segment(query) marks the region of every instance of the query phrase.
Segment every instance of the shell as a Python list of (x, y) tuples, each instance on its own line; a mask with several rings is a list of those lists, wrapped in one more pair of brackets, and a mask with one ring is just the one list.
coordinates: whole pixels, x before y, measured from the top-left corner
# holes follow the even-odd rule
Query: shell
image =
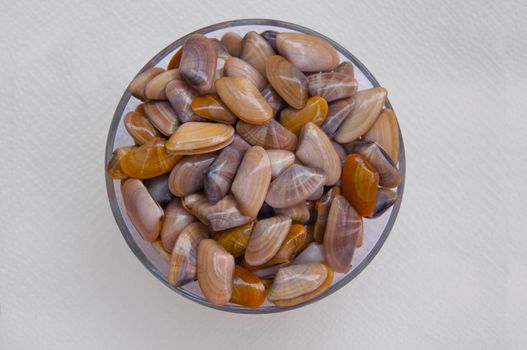
[(236, 125), (236, 129), (242, 138), (250, 144), (260, 146), (266, 149), (282, 149), (290, 151), (294, 151), (298, 143), (296, 135), (292, 133), (275, 120), (271, 118), (270, 122), (263, 125), (254, 125), (240, 121)]
[(329, 213), (332, 201), (336, 196), (341, 194), (340, 187), (336, 186), (326, 192), (316, 203), (316, 220), (314, 226), (313, 233), (313, 237), (316, 242), (321, 243), (323, 242), (323, 240)]
[(308, 201), (315, 201), (321, 198), (324, 193), (324, 187), (321, 187), (318, 191), (314, 192), (308, 199)]
[(286, 306), (295, 305), (313, 298), (321, 294), (329, 286), (328, 279), (332, 279), (332, 271), (325, 264), (300, 264), (281, 268), (277, 273), (274, 279), (273, 284), (268, 294), (268, 300), (280, 306)]
[(277, 51), (276, 42), (276, 38), (279, 33), (277, 31), (269, 30), (268, 30), (261, 33), (260, 34), (269, 44), (273, 49), (273, 50)]
[(261, 125), (272, 119), (273, 115), (272, 108), (263, 97), (254, 84), (246, 77), (224, 77), (217, 80), (215, 84), (218, 94), (227, 107), (238, 117), (245, 122), (256, 125)]
[(220, 61), (222, 62), (221, 69), (223, 69), (223, 66), (228, 59), (232, 57), (231, 55), (221, 41), (215, 38), (209, 38), (209, 39), (213, 44), (216, 50), (217, 57), (218, 63), (217, 68), (217, 72), (220, 68)]
[(367, 218), (375, 218), (380, 216), (390, 208), (396, 201), (398, 196), (396, 192), (390, 189), (383, 188), (379, 188), (376, 198), (375, 207), (372, 213)]
[(192, 100), (198, 95), (187, 83), (182, 80), (173, 80), (167, 84), (166, 91), (167, 96), (168, 100), (175, 112), (179, 119), (181, 123), (205, 121), (207, 120), (199, 116), (192, 111), (191, 106)]
[(168, 263), (170, 262), (170, 255), (164, 248), (160, 240), (155, 240), (157, 241), (152, 242), (152, 246), (157, 250), (163, 260)]
[(234, 259), (222, 246), (212, 239), (205, 239), (200, 242), (198, 250), (197, 269), (198, 282), (201, 290), (206, 299), (211, 303), (217, 305), (224, 305), (232, 298), (232, 289), (234, 269), (235, 264)]
[(120, 167), (120, 162), (123, 157), (130, 151), (136, 147), (130, 146), (128, 147), (122, 147), (118, 148), (113, 151), (112, 157), (107, 166), (107, 170), (109, 175), (114, 179), (123, 179), (127, 178), (127, 175), (123, 173)]
[(166, 143), (167, 151), (173, 154), (188, 155), (195, 154), (208, 153), (225, 147), (233, 141), (234, 133), (234, 129), (232, 126), (215, 123), (189, 122), (181, 125)]
[(295, 154), (289, 151), (280, 149), (268, 149), (267, 152), (271, 165), (271, 178), (274, 179), (279, 176), (279, 175), (293, 164), (295, 160)]
[[(277, 208), (273, 211), (278, 215), (284, 215), (290, 217), (294, 222), (304, 224), (310, 221), (311, 215), (309, 210), (305, 202), (301, 202), (291, 207), (285, 208)], [(320, 188), (323, 189), (323, 187)]]
[(202, 193), (196, 193), (182, 198), (182, 204), (185, 209), (186, 210), (204, 224), (209, 226), (209, 222), (206, 216), (208, 208), (210, 207), (210, 204)]
[(272, 87), (271, 85), (266, 86), (261, 92), (264, 99), (268, 102), (272, 109), (273, 115), (273, 117), (283, 108), (287, 105), (286, 104), (285, 102), (280, 96)]
[(332, 144), (336, 151), (342, 164), (344, 163), (346, 156), (347, 158), (347, 153), (344, 147), (340, 144), (334, 141), (332, 141)]
[[(276, 274), (278, 270), (286, 265), (287, 264), (279, 264), (281, 265), (277, 265), (266, 267), (256, 270), (250, 271), (253, 273), (257, 276), (261, 278), (273, 278)], [(265, 289), (269, 290), (269, 287)]]
[(180, 78), (179, 71), (178, 69), (173, 69), (161, 73), (152, 78), (145, 86), (145, 95), (146, 99), (151, 100), (164, 100), (168, 98), (165, 91), (167, 85), (170, 81), (175, 80)]
[(241, 53), (242, 47), (242, 38), (239, 34), (232, 32), (228, 32), (223, 35), (221, 39), (221, 43), (222, 43), (229, 53), (231, 55), (235, 57), (239, 57)]
[(141, 103), (137, 105), (135, 109), (135, 112), (140, 113), (138, 114), (146, 115), (144, 109), (144, 103)]
[(355, 77), (354, 72), (354, 68), (353, 64), (349, 61), (345, 61), (343, 62), (342, 62), (336, 67), (335, 72), (340, 72), (345, 73), (351, 76), (351, 77)]
[(194, 216), (187, 212), (183, 207), (179, 198), (174, 198), (169, 204), (165, 210), (165, 214), (160, 236), (164, 249), (168, 252), (172, 252), (174, 246), (176, 241), (179, 236), (187, 226), (196, 220)]
[(256, 217), (263, 203), (271, 181), (271, 164), (268, 156), (265, 150), (259, 146), (254, 146), (246, 151), (232, 184), (231, 190), (238, 204), (240, 211), (246, 216)]
[(252, 231), (255, 224), (255, 221), (250, 222), (250, 223), (229, 229), (222, 231), (216, 233), (212, 238), (219, 242), (233, 257), (237, 258), (243, 255), (247, 246)]
[(233, 180), (235, 176), (242, 158), (246, 150), (250, 148), (250, 145), (245, 142), (241, 137), (236, 134), (233, 143), (222, 150), (219, 155), (209, 168), (206, 174), (204, 185), (207, 198), (211, 204), (215, 204), (225, 196), (230, 189)]
[(144, 103), (144, 109), (145, 113), (149, 120), (155, 127), (158, 130), (165, 136), (171, 136), (176, 130), (180, 123), (178, 119), (177, 115), (172, 107), (169, 102), (165, 101), (150, 101)]
[(246, 62), (236, 57), (231, 57), (225, 62), (224, 71), (225, 76), (234, 77), (244, 77), (248, 79), (252, 84), (256, 86), (258, 90), (263, 90), (268, 84), (266, 78), (259, 73), (256, 69)]
[(240, 57), (242, 59), (248, 63), (259, 71), (261, 75), (265, 76), (265, 66), (267, 59), (275, 54), (273, 48), (268, 44), (266, 40), (257, 33), (253, 31), (249, 31), (244, 37), (242, 43), (242, 51)]
[(203, 96), (198, 96), (193, 99), (191, 106), (194, 113), (204, 118), (221, 123), (228, 124), (234, 124), (237, 120), (236, 116), (232, 114), (219, 98), (215, 95), (201, 95)]
[(181, 75), (191, 86), (199, 91), (204, 92), (209, 90), (213, 87), (217, 64), (217, 53), (216, 48), (213, 42), (203, 35), (199, 34), (194, 34), (187, 39), (183, 47), (182, 57), (179, 69)]
[(315, 242), (311, 242), (291, 263), (291, 265), (306, 264), (315, 263), (319, 263), (321, 264), (325, 262), (324, 246)]
[(308, 88), (310, 96), (321, 96), (329, 102), (335, 101), (344, 98), (350, 97), (357, 91), (358, 85), (357, 81), (353, 77), (346, 73), (336, 72), (324, 72), (326, 73), (311, 74), (308, 79)]
[(357, 240), (360, 234), (363, 230), (363, 224), (362, 219), (343, 196), (337, 195), (332, 202), (328, 217), (323, 241), (324, 243), (326, 260), (328, 265), (332, 267), (334, 271), (343, 273), (349, 270), (355, 249)]
[(377, 120), (367, 132), (363, 135), (362, 140), (376, 142), (391, 158), (394, 164), (398, 164), (400, 145), (397, 118), (391, 109), (386, 108), (382, 110)]
[(136, 179), (128, 179), (123, 182), (121, 190), (124, 204), (129, 218), (136, 229), (143, 239), (152, 242), (156, 240), (160, 232), (164, 214), (162, 208), (154, 201), (141, 181)]
[(160, 206), (164, 207), (170, 202), (173, 197), (168, 187), (168, 183), (169, 173), (150, 179), (144, 181), (144, 184), (152, 197)]
[(294, 164), (272, 182), (265, 200), (272, 208), (286, 208), (297, 204), (303, 202), (321, 187), (326, 181), (326, 175), (322, 170), (297, 164)]
[(376, 198), (379, 179), (379, 175), (366, 159), (358, 154), (353, 153), (348, 155), (345, 161), (342, 174), (342, 189), (345, 197), (360, 216), (368, 216), (373, 212), (375, 205)]
[(173, 169), (170, 175), (168, 183), (170, 191), (176, 196), (183, 197), (202, 190), (204, 186), (204, 181), (205, 175), (210, 165), (215, 159), (218, 153), (215, 152), (211, 153), (201, 154), (183, 157)]
[(279, 56), (272, 56), (267, 60), (265, 68), (265, 75), (276, 92), (292, 107), (296, 109), (304, 108), (308, 98), (308, 78), (296, 67), (283, 57)]
[(179, 160), (181, 156), (169, 154), (166, 152), (164, 140), (157, 138), (151, 140), (143, 145), (129, 151), (120, 161), (120, 167), (123, 173), (130, 177), (138, 179), (147, 179), (159, 176), (169, 172)]
[(175, 69), (179, 68), (179, 67), (181, 60), (182, 55), (183, 47), (180, 47), (175, 53), (172, 57), (167, 66), (167, 70)]
[(305, 165), (318, 168), (323, 169), (326, 174), (326, 180), (325, 185), (330, 186), (336, 183), (339, 179), (341, 175), (341, 162), (339, 157), (329, 138), (327, 136), (320, 128), (313, 123), (309, 122), (302, 129), (300, 140), (296, 155)]
[(260, 278), (251, 272), (237, 265), (236, 265), (234, 269), (233, 285), (232, 290), (232, 296), (230, 302), (252, 308), (259, 307), (265, 300), (267, 294), (265, 285)]
[(285, 239), (280, 248), (276, 254), (272, 259), (267, 262), (267, 264), (272, 265), (285, 263), (289, 263), (301, 250), (305, 245), (307, 238), (307, 231), (306, 226), (298, 224), (292, 224), (290, 229)]
[(379, 174), (379, 185), (383, 187), (390, 188), (397, 187), (400, 183), (400, 174), (390, 157), (376, 142), (356, 141), (349, 144), (350, 153), (357, 153), (364, 157)]
[(282, 110), (280, 114), (280, 123), (286, 128), (298, 136), (302, 128), (306, 123), (311, 122), (318, 126), (321, 126), (327, 116), (328, 108), (327, 102), (321, 97), (317, 96), (308, 99), (305, 107), (299, 110), (289, 107)]
[(351, 112), (339, 128), (335, 136), (335, 140), (340, 143), (347, 143), (359, 138), (359, 137), (367, 132), (377, 119), (386, 100), (387, 92), (383, 87), (377, 87), (357, 92), (353, 97), (354, 106)]
[(286, 216), (275, 216), (270, 218), (259, 221), (255, 226), (250, 237), (245, 253), (244, 258), (247, 263), (254, 266), (262, 265), (274, 257), (279, 250), (287, 235), (291, 226), (292, 220)]
[(137, 145), (142, 145), (151, 140), (155, 138), (161, 136), (144, 115), (140, 114), (136, 112), (129, 112), (125, 115), (123, 123), (126, 129)]
[(276, 45), (280, 54), (289, 60), (303, 72), (316, 72), (332, 70), (336, 68), (340, 59), (336, 50), (328, 42), (321, 38), (311, 35), (300, 33), (279, 33), (276, 38)]
[(163, 68), (155, 67), (147, 70), (137, 75), (134, 79), (130, 84), (129, 89), (132, 95), (133, 96), (141, 100), (146, 100), (145, 91), (145, 87), (149, 81), (153, 79), (156, 76), (166, 71)]
[(329, 136), (327, 137), (333, 138), (344, 121), (352, 111), (354, 103), (352, 98), (348, 98), (342, 100), (336, 101), (329, 104), (328, 112), (326, 117), (321, 127), (321, 129)]
[(177, 239), (173, 248), (169, 265), (169, 270), (167, 278), (169, 284), (174, 287), (178, 287), (195, 280), (197, 275), (197, 268), (198, 248), (201, 241), (208, 238), (208, 231), (205, 225), (198, 222), (194, 222), (185, 227)]
[(204, 213), (213, 231), (220, 231), (239, 226), (254, 220), (254, 217), (243, 215), (239, 210), (236, 201), (232, 195), (228, 195), (214, 205), (209, 205), (204, 207)]

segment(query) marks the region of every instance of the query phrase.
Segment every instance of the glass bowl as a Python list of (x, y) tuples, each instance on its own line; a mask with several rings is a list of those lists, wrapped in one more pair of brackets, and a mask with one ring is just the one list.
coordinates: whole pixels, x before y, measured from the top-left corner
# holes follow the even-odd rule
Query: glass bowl
[[(311, 300), (301, 304), (289, 307), (278, 307), (266, 301), (260, 308), (249, 308), (233, 304), (227, 304), (223, 306), (212, 305), (203, 296), (196, 281), (182, 287), (174, 288), (169, 285), (167, 281), (168, 264), (162, 259), (159, 253), (150, 242), (144, 241), (135, 229), (127, 215), (123, 202), (119, 180), (115, 180), (109, 177), (105, 168), (107, 190), (111, 208), (118, 226), (125, 240), (133, 252), (148, 270), (166, 286), (181, 295), (197, 303), (220, 310), (238, 313), (269, 313), (280, 312), (302, 307), (315, 302), (332, 294), (354, 279), (372, 260), (379, 251), (394, 225), (401, 203), (405, 178), (405, 155), (402, 136), (399, 129), (400, 145), (400, 156), (398, 166), (401, 176), (401, 183), (397, 189), (398, 197), (394, 205), (377, 219), (364, 219), (364, 238), (363, 245), (355, 251), (352, 262), (352, 267), (346, 274), (336, 273), (332, 285), (321, 295)], [(308, 28), (294, 24), (275, 20), (263, 19), (242, 19), (215, 24), (195, 31), (177, 40), (162, 50), (145, 65), (138, 74), (154, 66), (166, 67), (171, 57), (190, 35), (198, 33), (214, 38), (219, 38), (228, 31), (236, 32), (242, 36), (249, 31), (262, 32), (266, 30), (272, 30), (284, 32), (300, 32), (321, 37), (333, 45), (338, 50), (341, 60), (348, 60), (353, 63), (355, 70), (355, 76), (359, 84), (359, 90), (379, 86), (378, 82), (362, 63), (343, 47), (329, 38)], [(131, 96), (129, 88), (127, 88), (119, 102), (109, 129), (105, 158), (105, 165), (109, 162), (115, 149), (124, 146), (132, 145), (133, 141), (126, 131), (123, 122), (124, 115), (135, 108), (141, 101)], [(393, 109), (388, 99), (384, 105)]]

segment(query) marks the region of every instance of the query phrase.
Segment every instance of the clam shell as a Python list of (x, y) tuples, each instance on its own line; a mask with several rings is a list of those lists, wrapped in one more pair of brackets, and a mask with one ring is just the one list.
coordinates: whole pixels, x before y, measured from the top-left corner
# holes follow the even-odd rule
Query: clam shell
[(236, 125), (236, 129), (240, 136), (251, 145), (260, 146), (266, 149), (282, 149), (290, 151), (295, 151), (297, 144), (297, 137), (275, 120), (272, 118), (269, 122), (263, 125), (254, 125), (240, 121)]
[(343, 166), (342, 179), (342, 189), (345, 197), (360, 216), (368, 216), (373, 212), (375, 205), (376, 198), (379, 179), (379, 175), (367, 160), (358, 154), (353, 153), (348, 155)]
[(221, 39), (221, 43), (222, 43), (229, 53), (231, 55), (235, 57), (239, 57), (241, 53), (242, 47), (242, 38), (239, 34), (232, 32), (228, 32), (223, 35)]
[(156, 138), (149, 141), (143, 145), (133, 149), (123, 156), (120, 162), (120, 167), (123, 173), (130, 177), (138, 179), (147, 179), (159, 176), (169, 172), (179, 160), (181, 156), (169, 154), (166, 152), (164, 140)]
[(321, 96), (328, 102), (336, 101), (337, 100), (350, 97), (357, 91), (358, 85), (357, 81), (353, 77), (346, 73), (336, 72), (324, 72), (326, 73), (311, 74), (308, 79), (308, 88), (310, 96)]
[(340, 144), (334, 141), (332, 141), (332, 144), (336, 151), (342, 164), (344, 163), (346, 156), (347, 158), (347, 153), (344, 147)]
[(175, 80), (180, 78), (179, 71), (178, 69), (173, 69), (161, 73), (152, 78), (145, 86), (145, 95), (146, 99), (151, 100), (166, 100), (167, 96), (165, 90), (167, 85), (170, 81)]
[[(284, 215), (290, 217), (295, 223), (299, 223), (304, 224), (310, 221), (311, 215), (308, 207), (305, 202), (301, 202), (291, 207), (283, 208), (275, 208), (274, 211), (277, 215)], [(323, 187), (320, 188), (323, 189)]]
[(179, 68), (179, 64), (180, 65), (183, 48), (184, 47), (180, 47), (175, 53), (172, 57), (167, 66), (167, 70), (170, 70)]
[(272, 119), (273, 115), (272, 108), (263, 97), (254, 84), (246, 77), (222, 77), (215, 82), (218, 94), (227, 107), (238, 117), (245, 122), (256, 125), (261, 125)]
[(160, 232), (164, 214), (162, 208), (154, 201), (141, 181), (136, 179), (128, 179), (123, 182), (121, 190), (122, 190), (123, 201), (128, 215), (132, 223), (144, 240), (152, 242), (156, 240)]
[(184, 208), (186, 210), (204, 224), (209, 226), (209, 222), (206, 216), (210, 204), (202, 193), (196, 193), (182, 198), (182, 205)]
[(266, 40), (257, 33), (253, 31), (249, 31), (244, 37), (242, 43), (242, 50), (240, 58), (247, 62), (259, 71), (261, 75), (265, 76), (265, 66), (267, 59), (275, 54), (273, 48), (268, 44)]
[(286, 150), (278, 149), (270, 149), (266, 151), (271, 164), (271, 178), (274, 179), (279, 176), (279, 175), (293, 164), (295, 160), (295, 155), (291, 152)]
[(291, 226), (292, 220), (286, 216), (277, 216), (259, 221), (255, 226), (252, 233), (247, 246), (244, 257), (247, 263), (254, 266), (262, 265), (275, 256), (286, 237)]
[(391, 109), (385, 108), (387, 109), (383, 109), (376, 121), (368, 131), (363, 135), (362, 140), (376, 142), (391, 158), (394, 164), (398, 164), (400, 144), (397, 120), (395, 115)]
[(309, 122), (303, 127), (301, 132), (299, 146), (295, 155), (306, 165), (318, 168), (323, 169), (326, 174), (326, 178), (325, 185), (330, 186), (336, 183), (339, 179), (341, 175), (341, 162), (339, 157), (329, 138), (327, 136), (320, 128), (313, 123)]
[(173, 248), (169, 265), (169, 270), (167, 278), (169, 284), (174, 287), (178, 287), (195, 280), (197, 275), (197, 270), (198, 248), (201, 241), (208, 238), (208, 231), (205, 225), (197, 221), (186, 226), (180, 234), (175, 243)]
[(326, 174), (320, 169), (303, 166), (298, 164), (294, 164), (273, 181), (271, 184), (265, 201), (273, 208), (286, 208), (297, 204), (303, 202), (321, 187), (326, 181)]
[(332, 202), (327, 221), (324, 237), (325, 254), (328, 265), (332, 267), (334, 271), (343, 273), (349, 270), (356, 245), (357, 239), (363, 229), (363, 224), (362, 219), (343, 196), (337, 195)]
[(244, 215), (256, 217), (263, 203), (271, 181), (271, 164), (268, 156), (265, 150), (259, 146), (254, 146), (246, 151), (232, 184), (231, 190), (238, 204), (239, 209)]
[(213, 86), (217, 64), (217, 53), (216, 48), (213, 42), (203, 35), (199, 34), (194, 34), (187, 39), (183, 47), (182, 57), (179, 69), (182, 77), (194, 88), (203, 92), (210, 90)]
[[(232, 57), (231, 55), (221, 41), (215, 38), (209, 38), (209, 39), (213, 44), (216, 50), (217, 58), (218, 62), (223, 60), (222, 64), (222, 68), (226, 60), (227, 60)], [(217, 70), (220, 68), (218, 63)]]
[(315, 201), (321, 198), (321, 197), (324, 193), (324, 187), (321, 187), (318, 191), (314, 192), (308, 199), (308, 201)]
[(164, 248), (160, 240), (155, 240), (157, 241), (152, 242), (152, 246), (158, 251), (161, 257), (165, 262), (169, 263), (170, 261), (170, 255)]
[(342, 62), (336, 67), (335, 72), (340, 72), (345, 73), (351, 76), (352, 77), (354, 77), (354, 68), (353, 64), (349, 61), (346, 61)]
[(133, 96), (141, 100), (146, 100), (145, 92), (145, 88), (148, 82), (152, 80), (156, 76), (166, 71), (163, 68), (155, 67), (147, 70), (137, 75), (131, 83), (129, 89), (132, 95)]
[(167, 151), (173, 154), (188, 155), (206, 153), (214, 151), (225, 147), (232, 142), (234, 135), (234, 129), (232, 126), (215, 123), (189, 122), (181, 125), (166, 143)]
[(250, 148), (250, 145), (239, 136), (235, 135), (233, 143), (222, 150), (219, 155), (209, 168), (206, 174), (204, 185), (205, 191), (207, 198), (211, 204), (215, 204), (225, 196), (230, 189), (233, 180), (235, 176), (242, 158), (246, 150)]
[(307, 238), (307, 230), (306, 226), (299, 224), (292, 224), (290, 229), (280, 248), (273, 258), (266, 263), (272, 265), (285, 263), (289, 263), (301, 250), (305, 245)]
[(283, 108), (287, 105), (286, 104), (280, 96), (271, 86), (271, 85), (266, 86), (261, 92), (264, 99), (268, 102), (272, 109), (273, 115), (273, 117)]
[(321, 127), (321, 128), (330, 138), (334, 137), (337, 131), (344, 121), (352, 111), (354, 103), (352, 98), (347, 98), (342, 100), (336, 101), (329, 104), (327, 115)]
[(194, 216), (187, 212), (183, 207), (179, 198), (174, 198), (169, 204), (165, 210), (165, 214), (160, 236), (163, 247), (166, 251), (171, 253), (174, 247), (176, 241), (179, 236), (187, 226), (196, 220)]
[[(278, 270), (286, 265), (287, 264), (279, 264), (281, 265), (277, 265), (266, 267), (256, 270), (250, 271), (253, 273), (257, 276), (261, 278), (273, 278), (276, 274)], [(269, 287), (265, 289), (269, 290)]]
[(175, 195), (179, 197), (183, 197), (202, 190), (204, 186), (204, 181), (205, 175), (210, 165), (215, 159), (218, 153), (214, 152), (212, 153), (201, 154), (189, 156), (184, 156), (173, 169), (170, 174), (170, 177), (168, 183), (170, 191)]
[(168, 187), (168, 183), (169, 173), (150, 179), (144, 181), (144, 184), (152, 197), (160, 206), (164, 207), (170, 202), (173, 197)]
[(371, 218), (375, 218), (381, 216), (385, 212), (396, 202), (397, 198), (397, 192), (390, 189), (383, 188), (379, 188), (376, 198), (375, 207), (372, 213), (367, 217)]
[(258, 90), (262, 90), (268, 85), (266, 78), (259, 73), (256, 69), (246, 62), (236, 57), (231, 57), (225, 62), (224, 71), (225, 76), (234, 77), (244, 77), (248, 79), (252, 84), (256, 86)]
[(173, 108), (181, 123), (205, 121), (207, 120), (199, 116), (192, 111), (191, 106), (192, 100), (198, 95), (187, 83), (182, 80), (173, 80), (167, 84), (166, 91), (167, 97), (169, 102)]
[(237, 304), (253, 308), (259, 307), (265, 300), (267, 294), (265, 285), (260, 278), (251, 272), (237, 265), (236, 264), (234, 272), (231, 303)]
[(335, 136), (335, 140), (340, 143), (347, 143), (359, 138), (359, 137), (367, 132), (377, 119), (386, 100), (387, 92), (383, 87), (376, 87), (369, 89), (360, 91), (353, 95), (353, 100), (354, 106), (351, 112), (339, 128)]
[(304, 108), (306, 104), (308, 96), (308, 78), (296, 67), (283, 57), (277, 55), (269, 58), (266, 63), (265, 70), (265, 75), (276, 92), (292, 107), (298, 109)]
[(280, 114), (280, 123), (286, 128), (298, 136), (302, 128), (306, 123), (311, 122), (318, 126), (321, 126), (327, 116), (328, 108), (327, 102), (321, 97), (316, 96), (309, 98), (305, 106), (305, 107), (299, 110), (289, 107), (282, 110)]
[(273, 49), (273, 50), (277, 51), (276, 40), (276, 38), (279, 33), (277, 31), (269, 30), (268, 30), (261, 33), (260, 34), (269, 44)]
[(197, 270), (198, 281), (201, 291), (207, 300), (211, 303), (217, 305), (223, 305), (229, 302), (232, 296), (232, 291), (234, 268), (235, 264), (234, 259), (222, 246), (212, 239), (205, 239), (200, 242), (198, 249)]
[(316, 203), (316, 220), (314, 226), (313, 233), (313, 237), (316, 242), (322, 243), (325, 231), (329, 213), (332, 201), (336, 196), (341, 194), (340, 187), (336, 186), (326, 192)]
[(127, 178), (127, 175), (123, 173), (120, 167), (120, 162), (123, 157), (130, 151), (136, 147), (131, 146), (129, 147), (124, 147), (118, 148), (113, 151), (112, 157), (110, 161), (107, 166), (107, 170), (110, 176), (114, 179), (123, 179)]
[(144, 115), (142, 115), (136, 112), (129, 112), (125, 115), (123, 123), (126, 129), (137, 145), (142, 145), (151, 140), (155, 138), (161, 136)]
[(276, 45), (280, 54), (290, 61), (303, 72), (316, 72), (332, 70), (336, 68), (340, 60), (337, 51), (327, 42), (323, 39), (315, 36), (301, 33), (279, 33), (276, 38)]
[(325, 262), (325, 258), (324, 247), (323, 245), (312, 241), (291, 263), (291, 265), (306, 264), (315, 263), (319, 263), (321, 264)]
[(140, 113), (138, 114), (146, 115), (144, 109), (144, 103), (141, 103), (137, 105), (135, 109), (135, 112)]
[(191, 106), (194, 113), (204, 118), (221, 123), (228, 124), (234, 124), (237, 119), (231, 112), (216, 95), (201, 95), (203, 96), (198, 96), (193, 99)]
[(364, 157), (373, 167), (379, 174), (379, 185), (383, 187), (392, 188), (397, 187), (400, 183), (401, 178), (398, 170), (387, 153), (376, 143), (363, 141), (355, 141), (349, 145), (351, 153), (357, 153)]
[(149, 120), (155, 127), (158, 130), (165, 136), (171, 136), (176, 130), (180, 123), (178, 119), (177, 115), (174, 110), (171, 106), (169, 102), (165, 101), (150, 101), (143, 104), (145, 113)]
[(250, 222), (250, 223), (229, 229), (222, 231), (216, 233), (212, 238), (219, 242), (233, 257), (237, 258), (243, 255), (247, 246), (252, 231), (255, 224), (255, 221)]
[(286, 300), (295, 298), (317, 290), (324, 282), (328, 275), (328, 270), (324, 264), (300, 264), (281, 268), (277, 273), (275, 277), (271, 288), (268, 294), (268, 300), (272, 302), (280, 300)]
[(239, 226), (254, 220), (254, 217), (243, 215), (238, 208), (236, 201), (232, 195), (228, 195), (214, 205), (209, 205), (204, 207), (204, 213), (213, 231), (220, 231)]

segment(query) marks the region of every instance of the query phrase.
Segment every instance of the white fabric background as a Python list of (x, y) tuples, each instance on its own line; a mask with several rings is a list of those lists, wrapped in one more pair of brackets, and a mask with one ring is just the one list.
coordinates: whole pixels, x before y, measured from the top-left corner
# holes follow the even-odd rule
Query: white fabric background
[[(527, 222), (526, 218), (527, 122), (527, 4), (523, 1), (359, 1), (238, 1), (177, 1), (113, 2), (107, 1), (2, 1), (0, 16), (0, 117), (2, 133), (0, 137), (0, 349), (256, 349), (525, 349), (527, 345)], [(143, 64), (162, 48), (180, 36), (211, 23), (243, 17), (276, 18), (304, 25), (326, 34), (353, 52), (388, 90), (398, 116), (406, 144), (407, 174), (404, 200), (395, 228), (379, 255), (354, 282), (328, 298), (310, 306), (283, 314), (250, 316), (224, 313), (196, 305), (165, 288), (144, 268), (127, 247), (111, 215), (104, 184), (103, 161), (108, 126), (122, 91)]]

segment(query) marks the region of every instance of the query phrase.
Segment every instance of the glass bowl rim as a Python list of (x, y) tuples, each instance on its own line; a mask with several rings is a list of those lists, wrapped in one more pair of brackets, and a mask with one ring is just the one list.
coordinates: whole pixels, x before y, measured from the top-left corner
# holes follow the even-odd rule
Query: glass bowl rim
[[(175, 288), (169, 285), (164, 277), (150, 261), (136, 244), (123, 219), (117, 200), (114, 187), (114, 181), (108, 174), (106, 167), (112, 156), (116, 133), (120, 120), (131, 95), (128, 85), (120, 100), (111, 121), (106, 144), (104, 168), (107, 192), (112, 212), (123, 237), (131, 250), (144, 266), (148, 270), (167, 287), (179, 294), (192, 301), (211, 308), (228, 312), (246, 314), (262, 314), (283, 312), (288, 311), (309, 305), (329, 296), (349, 283), (363, 271), (372, 261), (382, 247), (393, 227), (399, 211), (403, 196), (405, 181), (405, 154), (404, 145), (399, 123), (397, 123), (400, 143), (399, 170), (401, 177), (401, 182), (397, 189), (398, 196), (384, 230), (372, 249), (358, 266), (319, 296), (303, 303), (287, 307), (272, 306), (264, 308), (248, 308), (243, 306), (227, 305), (220, 306), (211, 304), (204, 299), (199, 298), (183, 288)], [(198, 29), (176, 40), (163, 49), (144, 65), (137, 75), (154, 66), (169, 53), (183, 44), (190, 35), (197, 34), (204, 34), (221, 29), (249, 25), (263, 25), (276, 26), (320, 37), (326, 40), (363, 72), (366, 77), (374, 87), (381, 86), (371, 72), (352, 54), (344, 47), (324, 35), (306, 27), (292, 23), (278, 20), (258, 18), (249, 18), (221, 22)], [(388, 98), (385, 103), (385, 107), (393, 109)]]

